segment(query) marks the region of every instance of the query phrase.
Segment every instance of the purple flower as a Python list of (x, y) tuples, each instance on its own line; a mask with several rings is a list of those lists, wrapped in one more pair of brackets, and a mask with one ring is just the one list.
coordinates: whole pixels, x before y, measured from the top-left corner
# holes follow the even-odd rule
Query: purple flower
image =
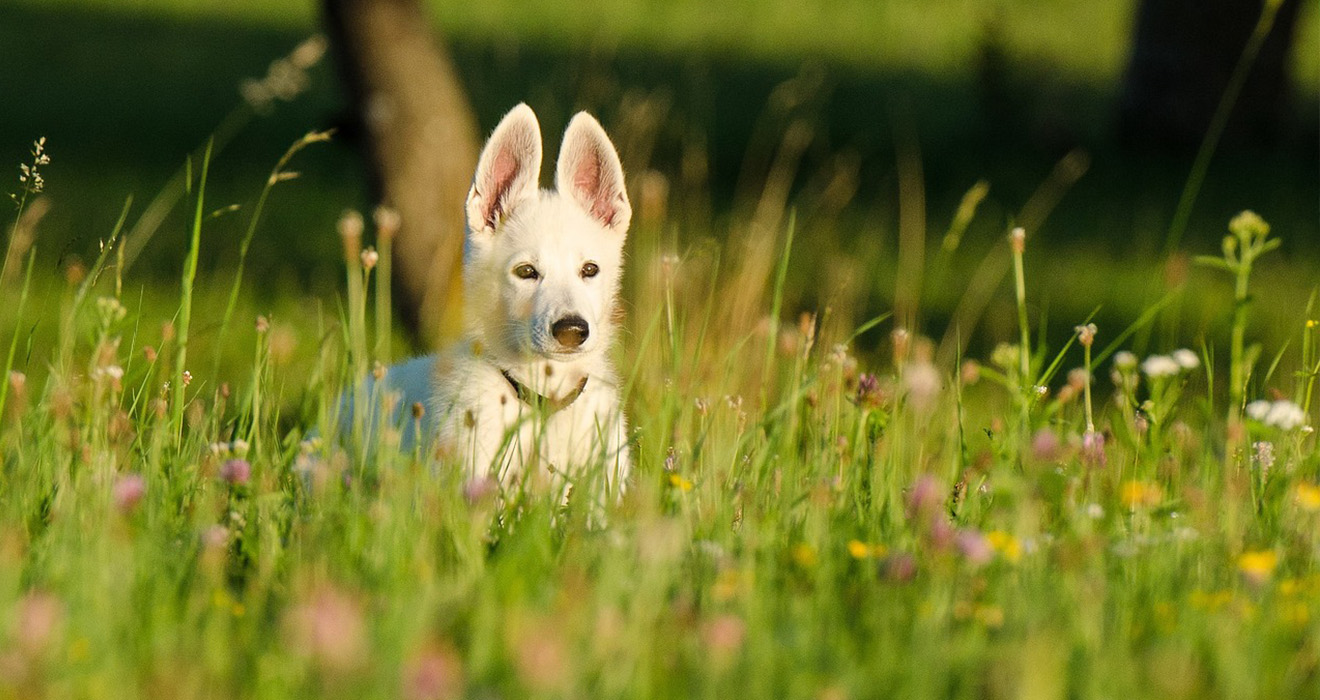
[(856, 401), (857, 405), (867, 408), (874, 408), (879, 406), (884, 402), (878, 378), (874, 374), (864, 373), (857, 378)]
[(251, 477), (251, 465), (247, 460), (236, 458), (225, 461), (221, 466), (219, 472), (220, 479), (233, 486), (239, 486), (246, 485), (249, 481)]

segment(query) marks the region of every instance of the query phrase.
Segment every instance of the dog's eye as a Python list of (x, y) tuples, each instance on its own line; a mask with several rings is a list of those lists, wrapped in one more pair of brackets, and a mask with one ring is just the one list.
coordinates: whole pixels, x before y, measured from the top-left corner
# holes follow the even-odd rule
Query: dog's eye
[(580, 275), (584, 278), (590, 278), (596, 276), (599, 272), (599, 268), (597, 264), (590, 262), (583, 264)]
[(513, 273), (516, 276), (521, 279), (528, 280), (534, 280), (540, 277), (538, 270), (530, 264), (522, 264), (514, 268)]

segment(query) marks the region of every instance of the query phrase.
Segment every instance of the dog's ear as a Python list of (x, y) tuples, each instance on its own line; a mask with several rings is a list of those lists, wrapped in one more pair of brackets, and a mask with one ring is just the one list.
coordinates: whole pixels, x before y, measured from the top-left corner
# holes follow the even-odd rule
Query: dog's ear
[(468, 228), (473, 232), (484, 231), (493, 232), (497, 224), (505, 218), (517, 202), (537, 191), (542, 157), (542, 144), (538, 120), (531, 108), (521, 103), (506, 114), (495, 129), (481, 153), (470, 192), (465, 203)]
[(600, 124), (586, 112), (578, 112), (569, 123), (560, 150), (556, 171), (556, 187), (560, 193), (567, 196), (589, 214), (608, 228), (621, 233), (626, 232), (631, 216), (631, 209), (626, 193), (622, 168), (617, 152)]

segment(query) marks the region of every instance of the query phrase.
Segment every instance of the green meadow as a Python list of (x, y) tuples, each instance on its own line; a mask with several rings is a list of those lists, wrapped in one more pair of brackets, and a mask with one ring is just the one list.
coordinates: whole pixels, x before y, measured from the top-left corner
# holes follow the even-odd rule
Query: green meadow
[[(1315, 432), (1320, 351), (1316, 142), (1320, 52), (1314, 3), (1300, 19), (1292, 80), (1297, 94), (1278, 149), (1215, 155), (1176, 247), (1170, 223), (1191, 171), (1190, 156), (1129, 152), (1113, 139), (1110, 120), (1128, 50), (1132, 2), (732, 3), (713, 13), (701, 2), (435, 4), (433, 13), (484, 130), (518, 100), (535, 107), (550, 143), (577, 108), (595, 111), (621, 150), (637, 214), (628, 238), (624, 328), (618, 349), (636, 463), (626, 495), (600, 509), (583, 493), (562, 500), (531, 485), (475, 481), (385, 431), (345, 430), (340, 395), (370, 372), (424, 349), (375, 304), (379, 281), (355, 253), (376, 237), (343, 245), (337, 224), (345, 211), (375, 208), (328, 58), (297, 71), (284, 98), (254, 105), (243, 89), (317, 30), (314, 3), (156, 0), (12, 0), (0, 5), (0, 160), (8, 193), (0, 312), (0, 698), (510, 698), (531, 697), (1270, 698), (1320, 696), (1320, 453)], [(358, 415), (390, 403), (392, 396), (358, 395)]]

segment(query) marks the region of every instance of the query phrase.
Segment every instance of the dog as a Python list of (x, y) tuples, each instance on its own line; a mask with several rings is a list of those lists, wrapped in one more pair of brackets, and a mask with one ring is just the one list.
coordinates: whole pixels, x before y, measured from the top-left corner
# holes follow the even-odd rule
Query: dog
[(623, 247), (632, 215), (619, 156), (603, 128), (588, 112), (577, 113), (566, 128), (556, 165), (555, 190), (539, 188), (543, 144), (538, 120), (530, 107), (520, 103), (503, 117), (482, 150), (465, 206), (466, 232), (463, 261), (464, 335), (458, 344), (438, 354), (415, 359), (390, 369), (383, 381), (404, 407), (423, 404), (422, 435), (411, 436), (411, 427), (404, 420), (405, 442), (416, 439), (432, 446), (440, 457), (460, 464), (470, 479), (492, 478), (507, 486), (525, 479), (567, 492), (589, 479), (617, 499), (626, 487), (631, 463), (618, 377), (608, 356), (622, 316), (618, 296), (623, 266)]

